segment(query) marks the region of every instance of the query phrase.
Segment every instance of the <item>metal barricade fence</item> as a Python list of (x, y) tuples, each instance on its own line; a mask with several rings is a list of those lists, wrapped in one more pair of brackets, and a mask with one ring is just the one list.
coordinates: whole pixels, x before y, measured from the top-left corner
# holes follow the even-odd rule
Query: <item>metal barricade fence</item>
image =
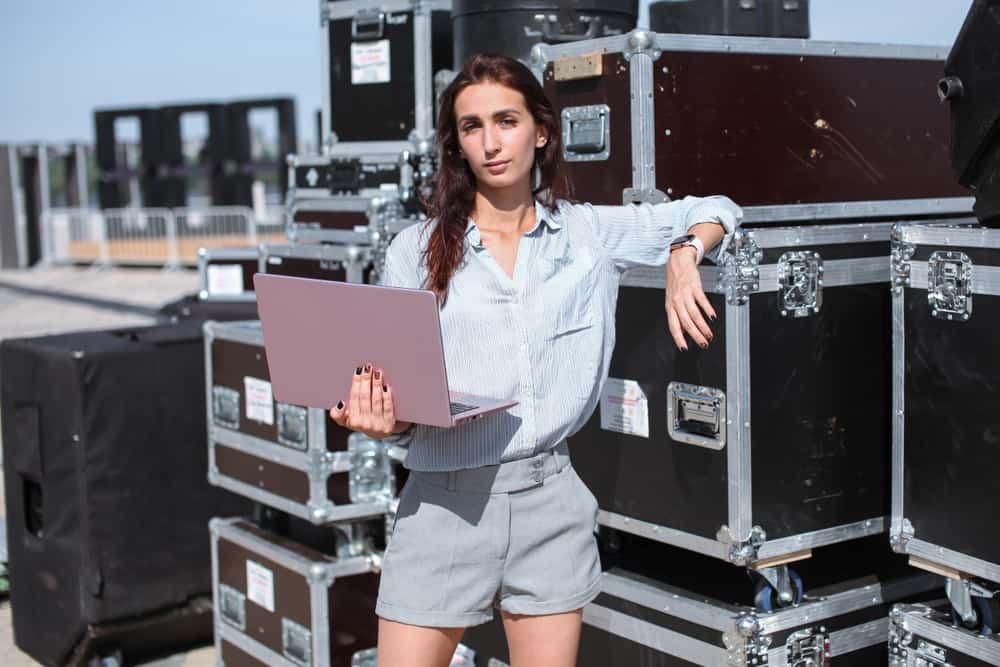
[(198, 248), (237, 247), (255, 245), (261, 241), (281, 241), (286, 239), (283, 212), (268, 210), (265, 218), (258, 220), (250, 207), (229, 206), (219, 207), (169, 209), (165, 208), (129, 208), (97, 210), (73, 208), (55, 208), (44, 211), (41, 218), (43, 249), (43, 261), (54, 263), (133, 264), (170, 267), (198, 264)]

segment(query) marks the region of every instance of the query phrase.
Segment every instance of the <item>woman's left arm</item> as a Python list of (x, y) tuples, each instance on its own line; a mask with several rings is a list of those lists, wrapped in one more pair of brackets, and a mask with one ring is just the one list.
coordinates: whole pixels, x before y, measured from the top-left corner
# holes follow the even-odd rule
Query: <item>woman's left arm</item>
[[(592, 206), (594, 232), (607, 257), (621, 270), (641, 266), (666, 266), (666, 310), (669, 328), (676, 345), (686, 351), (685, 332), (698, 346), (706, 347), (713, 336), (704, 316), (715, 319), (716, 315), (703, 291), (698, 270), (699, 243), (706, 258), (717, 261), (731, 240), (734, 231), (742, 218), (742, 210), (725, 196), (689, 197), (661, 204), (645, 204), (622, 206)], [(696, 244), (677, 247), (671, 253), (671, 241), (688, 234), (697, 238)]]

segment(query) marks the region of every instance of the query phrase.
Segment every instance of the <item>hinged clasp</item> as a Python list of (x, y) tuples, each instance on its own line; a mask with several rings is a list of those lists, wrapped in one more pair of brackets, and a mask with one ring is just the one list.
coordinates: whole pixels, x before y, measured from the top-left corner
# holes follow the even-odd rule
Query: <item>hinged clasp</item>
[(790, 667), (823, 667), (829, 664), (829, 637), (824, 627), (802, 629), (791, 634), (786, 641), (785, 645), (786, 653), (786, 664)]
[(366, 8), (361, 10), (357, 13), (352, 21), (351, 33), (354, 40), (373, 39), (381, 39), (384, 33), (385, 19), (385, 13), (378, 8)]
[(779, 303), (781, 316), (795, 318), (806, 317), (819, 311), (822, 303), (823, 263), (818, 253), (811, 251), (789, 251), (780, 256), (777, 266), (778, 284), (780, 296)]
[(972, 315), (972, 262), (965, 253), (958, 251), (934, 251), (928, 261), (928, 299), (932, 316), (939, 319), (967, 321)]
[(563, 133), (563, 146), (564, 158), (568, 161), (596, 161), (607, 160), (610, 155), (610, 108), (605, 104), (563, 108), (561, 113)]
[(734, 234), (733, 240), (723, 258), (722, 287), (726, 294), (728, 304), (735, 305), (742, 305), (746, 304), (750, 294), (759, 289), (759, 264), (763, 257), (763, 253), (751, 236), (738, 228)]

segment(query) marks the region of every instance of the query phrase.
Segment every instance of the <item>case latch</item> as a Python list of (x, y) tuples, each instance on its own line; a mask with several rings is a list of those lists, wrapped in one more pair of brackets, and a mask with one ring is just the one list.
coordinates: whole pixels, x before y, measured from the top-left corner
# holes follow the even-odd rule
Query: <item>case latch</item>
[(282, 618), (282, 652), (285, 657), (302, 667), (311, 667), (311, 631), (304, 627), (286, 618)]
[(932, 316), (939, 319), (967, 321), (972, 315), (972, 262), (966, 254), (959, 251), (934, 251), (928, 261), (928, 300)]
[(358, 432), (354, 432), (349, 435), (347, 443), (350, 462), (349, 485), (349, 498), (352, 503), (367, 503), (384, 502), (390, 500), (395, 493), (395, 475), (386, 444)]
[(668, 435), (676, 441), (716, 450), (724, 449), (726, 442), (726, 408), (725, 393), (717, 389), (676, 382), (672, 382), (668, 384), (667, 403), (667, 413)]
[(792, 251), (782, 254), (778, 261), (777, 270), (779, 289), (779, 306), (781, 315), (785, 317), (805, 317), (819, 312), (822, 303), (823, 263), (818, 253), (811, 251)]
[(829, 639), (824, 628), (815, 629), (809, 628), (791, 634), (786, 641), (786, 664), (790, 667), (827, 667), (829, 663)]
[(384, 33), (385, 19), (385, 13), (378, 8), (368, 8), (359, 10), (352, 21), (351, 35), (353, 40), (381, 39)]
[(221, 427), (238, 430), (240, 422), (240, 397), (239, 392), (227, 387), (213, 386), (212, 406), (214, 423)]
[(597, 161), (609, 159), (610, 154), (610, 110), (607, 104), (564, 108), (561, 114), (563, 131), (564, 156), (567, 161)]
[(218, 584), (219, 596), (219, 612), (221, 619), (241, 631), (244, 631), (246, 626), (245, 617), (245, 596), (240, 592), (224, 584)]
[(914, 652), (914, 660), (912, 664), (916, 667), (952, 667), (947, 661), (947, 652), (945, 648), (920, 639)]
[(277, 403), (278, 420), (277, 428), (278, 443), (301, 450), (307, 450), (307, 408), (281, 403)]

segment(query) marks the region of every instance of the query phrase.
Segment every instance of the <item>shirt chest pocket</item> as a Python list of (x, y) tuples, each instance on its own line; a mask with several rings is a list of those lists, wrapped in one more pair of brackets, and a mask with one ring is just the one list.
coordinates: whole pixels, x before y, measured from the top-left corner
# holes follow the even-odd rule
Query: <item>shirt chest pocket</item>
[(542, 283), (545, 327), (544, 336), (549, 339), (556, 339), (578, 332), (583, 332), (595, 325), (595, 318), (593, 300), (596, 281), (596, 266), (592, 255), (586, 248), (572, 253), (568, 252), (562, 255), (543, 259), (541, 282)]

